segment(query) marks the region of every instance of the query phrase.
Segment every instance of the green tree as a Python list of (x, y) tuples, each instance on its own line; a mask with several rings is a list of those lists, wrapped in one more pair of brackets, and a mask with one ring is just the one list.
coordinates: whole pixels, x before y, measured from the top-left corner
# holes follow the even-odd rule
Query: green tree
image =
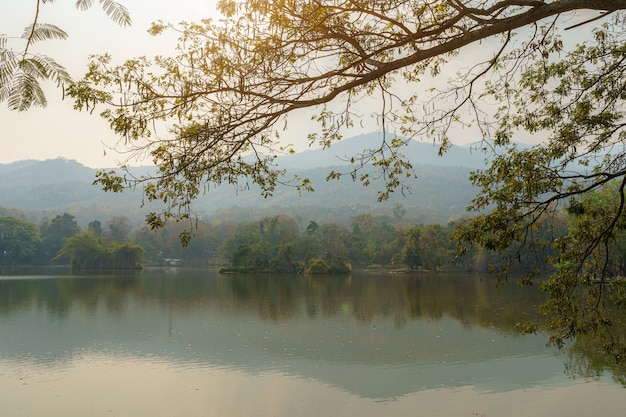
[(136, 269), (141, 267), (144, 251), (141, 246), (124, 242), (120, 242), (112, 241), (102, 236), (96, 236), (92, 231), (85, 231), (77, 234), (67, 239), (62, 247), (56, 255), (55, 259), (69, 259), (73, 269)]
[[(237, 250), (243, 246), (249, 247), (249, 245), (257, 243), (261, 240), (261, 233), (259, 225), (261, 223), (255, 222), (251, 223), (237, 224), (232, 235), (225, 239), (221, 244), (219, 248), (220, 256), (227, 259), (231, 257), (235, 252)], [(239, 255), (243, 257), (243, 254)]]
[(404, 232), (404, 244), (402, 248), (400, 261), (405, 265), (412, 269), (417, 269), (421, 265), (422, 259), (421, 253), (419, 245), (420, 239), (420, 227), (412, 227)]
[(10, 265), (16, 262), (21, 263), (26, 263), (31, 262), (36, 254), (40, 242), (39, 229), (36, 224), (20, 219), (12, 217), (0, 217), (0, 264), (5, 265)]
[(319, 226), (318, 223), (312, 220), (311, 220), (307, 226), (306, 231), (306, 235), (312, 236), (313, 235), (317, 234), (319, 230)]
[(55, 257), (56, 260), (69, 259), (73, 268), (80, 269), (86, 267), (94, 267), (99, 266), (102, 261), (102, 254), (106, 252), (104, 248), (104, 241), (102, 237), (97, 237), (91, 232), (81, 232), (65, 240), (64, 244), (59, 250)]
[(45, 261), (50, 261), (64, 245), (65, 240), (75, 235), (81, 231), (74, 216), (65, 212), (63, 215), (57, 215), (50, 221), (46, 221), (40, 226), (42, 241), (42, 255)]
[(371, 214), (360, 214), (354, 217), (352, 224), (352, 239), (353, 249), (352, 256), (354, 260), (370, 264), (391, 264), (394, 253), (398, 250), (395, 246), (398, 237), (398, 233), (392, 225), (388, 223), (386, 216), (375, 216)]
[(311, 220), (308, 224), (304, 234), (298, 238), (298, 239), (293, 245), (292, 254), (294, 259), (302, 261), (305, 266), (311, 258), (319, 258), (323, 252), (321, 245), (321, 236), (319, 224), (315, 221)]
[[(42, 41), (54, 39), (67, 39), (68, 35), (64, 30), (53, 24), (40, 22), (40, 13), (42, 8), (50, 4), (54, 0), (37, 0), (34, 7), (32, 23), (25, 27), (23, 33), (18, 37), (0, 34), (0, 102), (6, 101), (10, 110), (26, 111), (32, 106), (46, 107), (47, 101), (40, 82), (49, 80), (55, 82), (59, 87), (66, 88), (73, 82), (66, 69), (52, 58), (42, 53), (33, 52), (34, 44)], [(102, 9), (113, 21), (122, 26), (130, 25), (131, 21), (130, 15), (124, 6), (112, 0), (99, 0)], [(92, 7), (94, 0), (76, 0), (75, 7), (79, 10), (86, 10)], [(8, 9), (3, 13), (11, 13)]]
[(108, 223), (108, 230), (107, 237), (112, 240), (121, 242), (128, 241), (130, 237), (132, 227), (129, 219), (125, 216), (114, 216)]
[(294, 246), (300, 237), (297, 225), (293, 218), (281, 214), (270, 218), (264, 218), (257, 222), (238, 225), (232, 235), (223, 241), (219, 248), (221, 256), (229, 260), (233, 268), (251, 270), (293, 271), (295, 267)]
[[(111, 65), (111, 56), (95, 57), (85, 78), (70, 88), (78, 109), (104, 103), (103, 116), (138, 154), (149, 149), (159, 172), (154, 177), (135, 178), (115, 172), (99, 172), (99, 180), (106, 189), (118, 191), (143, 181), (148, 199), (165, 200), (173, 210), (150, 217), (155, 226), (178, 210), (186, 217), (191, 201), (213, 183), (250, 181), (258, 184), (266, 195), (272, 192), (283, 172), (272, 165), (275, 150), (281, 150), (280, 131), (288, 114), (303, 108), (315, 109), (320, 132), (309, 135), (310, 142), (328, 146), (356, 121), (353, 104), (363, 97), (376, 97), (380, 107), (376, 115), (383, 131), (396, 130), (409, 138), (419, 135), (437, 140), (444, 154), (457, 128), (472, 125), (493, 157), (487, 168), (471, 175), (479, 193), (470, 208), (479, 214), (456, 235), (462, 241), (503, 255), (502, 278), (514, 263), (553, 244), (547, 237), (535, 235), (566, 207), (572, 214), (585, 207), (583, 196), (617, 180), (618, 202), (597, 218), (589, 236), (570, 230), (569, 238), (557, 240), (558, 266), (552, 282), (567, 289), (549, 293), (548, 310), (559, 316), (551, 323), (558, 332), (557, 343), (606, 323), (583, 299), (569, 298), (572, 294), (584, 294), (590, 281), (612, 282), (612, 251), (596, 252), (615, 239), (623, 212), (626, 180), (625, 124), (626, 0), (515, 0), (509, 1), (431, 0), (408, 2), (404, 0), (279, 1), (248, 0), (241, 5), (232, 0), (221, 0), (218, 5), (227, 18), (219, 22), (184, 23), (177, 27), (181, 38), (176, 57), (130, 60), (118, 67)], [(402, 178), (411, 174), (411, 164), (401, 156), (402, 140), (386, 133), (380, 147), (355, 155), (348, 174), (368, 186), (376, 176), (359, 169), (372, 163), (385, 183), (379, 198), (403, 187)], [(394, 88), (400, 81), (414, 83), (440, 75), (455, 54), (480, 41), (493, 52), (486, 57), (471, 53), (459, 74), (432, 91), (425, 103), (413, 88)], [(541, 139), (541, 144), (527, 148), (514, 147), (514, 140), (530, 136)], [(581, 44), (560, 37), (566, 29), (582, 33)], [(530, 270), (525, 282), (530, 282), (543, 271), (538, 264)], [(574, 279), (582, 271), (596, 271), (594, 280)], [(158, 22), (151, 30), (155, 35), (171, 27)], [(557, 310), (565, 301), (582, 307)], [(311, 188), (307, 179), (298, 179), (301, 190)], [(154, 128), (166, 126), (170, 131), (154, 133)], [(331, 172), (330, 179), (344, 174)], [(341, 107), (331, 104), (342, 99)]]
[(453, 257), (454, 251), (450, 242), (450, 237), (447, 229), (440, 225), (429, 225), (423, 227), (420, 231), (418, 243), (418, 247), (422, 257), (422, 263), (425, 268), (433, 270), (446, 264), (450, 264)]
[(274, 245), (280, 245), (286, 242), (292, 242), (298, 238), (300, 234), (298, 228), (298, 226), (294, 218), (283, 215), (277, 215), (270, 218), (266, 218), (262, 220), (264, 239), (269, 241)]
[(350, 232), (341, 226), (334, 223), (325, 223), (320, 226), (320, 247), (323, 252), (323, 260), (332, 268), (336, 268), (340, 270), (345, 267), (349, 259), (350, 247)]
[(100, 236), (103, 234), (102, 225), (100, 221), (98, 220), (94, 220), (88, 224), (88, 231), (92, 232), (95, 236)]
[[(478, 84), (493, 77), (510, 78), (527, 62), (547, 56), (564, 45), (551, 39), (562, 25), (572, 25), (572, 12), (579, 10), (598, 10), (603, 18), (589, 23), (607, 22), (614, 14), (616, 29), (621, 28), (626, 0), (493, 1), (428, 0), (415, 3), (404, 0), (282, 1), (249, 0), (239, 4), (233, 0), (220, 0), (218, 6), (225, 19), (172, 25), (155, 22), (150, 31), (154, 36), (171, 29), (181, 34), (175, 57), (135, 58), (115, 67), (110, 55), (94, 57), (84, 78), (68, 90), (79, 110), (105, 104), (101, 114), (130, 146), (129, 151), (144, 155), (148, 149), (159, 170), (154, 176), (137, 178), (128, 173), (100, 171), (98, 179), (106, 189), (117, 191), (144, 181), (147, 199), (167, 201), (172, 210), (151, 216), (153, 225), (165, 224), (163, 218), (180, 213), (187, 216), (190, 202), (213, 183), (255, 182), (265, 195), (271, 194), (283, 172), (272, 164), (277, 151), (286, 150), (279, 138), (288, 114), (303, 108), (315, 109), (320, 132), (309, 135), (309, 142), (329, 146), (357, 120), (352, 105), (364, 97), (375, 97), (381, 106), (376, 115), (384, 132), (393, 126), (406, 136), (427, 135), (440, 142), (442, 153), (449, 145), (450, 129), (463, 123), (462, 114), (474, 114), (481, 129), (485, 127), (486, 112), (477, 106), (483, 93)], [(412, 173), (411, 164), (400, 155), (404, 140), (386, 134), (380, 146), (353, 157), (354, 168), (345, 173), (367, 185), (381, 175), (385, 184), (379, 195), (384, 200), (392, 190), (403, 187), (402, 178)], [(424, 107), (420, 106), (421, 93), (412, 88), (392, 89), (399, 80), (413, 84), (441, 74), (447, 62), (461, 49), (488, 39), (493, 53), (477, 61), (463, 65), (469, 69)], [(375, 175), (359, 170), (368, 163), (379, 169)], [(312, 186), (304, 177), (294, 183), (302, 190)], [(514, 42), (514, 31), (523, 29), (524, 40)], [(337, 107), (329, 105), (338, 99), (347, 104)], [(519, 59), (511, 59), (505, 54), (509, 51)], [(342, 175), (331, 171), (330, 178)]]
[(371, 214), (359, 214), (353, 218), (351, 234), (353, 251), (353, 259), (362, 262), (372, 262), (367, 255), (368, 249), (368, 237), (373, 226), (374, 222), (374, 216)]
[(231, 263), (233, 267), (243, 270), (258, 271), (267, 271), (271, 269), (274, 249), (269, 241), (261, 241), (253, 244), (244, 243), (236, 248), (231, 257)]
[[(578, 334), (588, 334), (608, 325), (606, 305), (623, 310), (625, 301), (623, 283), (614, 281), (616, 256), (614, 242), (621, 233), (624, 212), (626, 169), (623, 141), (625, 137), (624, 68), (626, 45), (623, 40), (623, 16), (615, 17), (615, 25), (604, 25), (594, 30), (592, 39), (568, 52), (559, 61), (550, 56), (561, 45), (557, 36), (546, 37), (545, 54), (523, 68), (516, 80), (505, 77), (488, 85), (487, 93), (498, 100), (505, 100), (510, 104), (501, 107), (496, 115), (499, 121), (494, 127), (495, 144), (504, 149), (485, 170), (474, 172), (471, 179), (479, 191), (470, 209), (485, 213), (476, 217), (456, 235), (462, 240), (507, 255), (498, 270), (503, 278), (519, 259), (529, 259), (529, 255), (550, 248), (559, 252), (550, 262), (557, 270), (543, 286), (550, 296), (542, 310), (551, 318), (549, 325), (555, 332), (553, 342), (559, 345)], [(557, 239), (538, 235), (537, 231), (551, 224), (557, 229), (563, 209), (573, 216), (567, 236)], [(511, 143), (519, 129), (546, 137), (541, 144), (522, 149)], [(542, 276), (544, 268), (542, 261), (529, 266), (524, 282), (529, 283)], [(624, 344), (604, 341), (602, 345), (618, 359), (624, 358)]]
[[(578, 335), (593, 335), (594, 342), (619, 359), (626, 358), (626, 339), (621, 328), (611, 329), (611, 323), (619, 324), (619, 316), (624, 314), (624, 304), (626, 300), (626, 284), (621, 266), (621, 255), (620, 241), (626, 229), (626, 217), (618, 213), (623, 212), (624, 198), (621, 189), (623, 184), (611, 183), (594, 192), (587, 194), (569, 206), (570, 219), (568, 233), (554, 241), (553, 245), (557, 253), (551, 260), (556, 271), (540, 285), (550, 296), (541, 309), (548, 319), (548, 325), (557, 332), (550, 340), (559, 346)], [(615, 223), (611, 228), (607, 229), (608, 223)]]

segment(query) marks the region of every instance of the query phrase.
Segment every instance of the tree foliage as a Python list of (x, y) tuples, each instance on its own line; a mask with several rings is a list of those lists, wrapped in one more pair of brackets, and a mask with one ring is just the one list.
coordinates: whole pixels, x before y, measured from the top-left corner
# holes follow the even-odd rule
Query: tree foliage
[[(496, 1), (446, 0), (406, 1), (350, 0), (306, 1), (221, 0), (218, 5), (226, 18), (219, 22), (184, 23), (176, 27), (161, 23), (153, 24), (152, 34), (174, 29), (181, 34), (176, 56), (134, 59), (116, 66), (110, 56), (94, 57), (86, 77), (71, 88), (79, 110), (106, 103), (102, 115), (135, 153), (149, 153), (160, 172), (152, 178), (129, 178), (114, 172), (100, 172), (99, 182), (107, 189), (116, 191), (144, 182), (147, 198), (168, 201), (171, 210), (151, 216), (150, 222), (157, 227), (171, 214), (187, 216), (191, 201), (215, 183), (249, 181), (259, 184), (266, 195), (270, 195), (283, 173), (272, 165), (274, 152), (281, 149), (280, 135), (289, 114), (304, 108), (314, 109), (319, 130), (309, 135), (309, 142), (329, 146), (361, 117), (354, 103), (364, 98), (375, 98), (379, 104), (376, 117), (383, 132), (400, 131), (405, 137), (426, 137), (439, 142), (443, 154), (456, 130), (473, 125), (493, 159), (486, 169), (473, 173), (471, 178), (479, 193), (469, 208), (480, 213), (457, 234), (458, 240), (506, 255), (499, 271), (504, 278), (515, 262), (543, 250), (556, 252), (550, 264), (557, 271), (544, 285), (550, 296), (544, 308), (556, 333), (554, 342), (560, 344), (573, 335), (592, 332), (609, 323), (602, 304), (610, 301), (617, 308), (625, 306), (621, 280), (616, 280), (612, 247), (621, 230), (626, 180), (625, 123), (626, 0), (508, 0)], [(411, 165), (401, 154), (403, 141), (387, 134), (378, 149), (367, 149), (351, 158), (354, 170), (329, 173), (329, 179), (346, 174), (368, 186), (377, 175), (385, 180), (380, 199), (403, 187), (402, 177), (410, 174)], [(458, 52), (478, 42), (489, 44), (490, 56), (477, 56), (441, 89), (431, 91), (425, 99), (415, 88), (397, 88), (438, 77)], [(535, 233), (547, 223), (562, 224), (564, 209), (573, 217), (568, 236), (555, 240)], [(616, 195), (611, 204), (585, 200), (588, 194), (604, 190), (616, 180)], [(564, 30), (580, 27), (587, 34), (577, 46), (563, 35)], [(537, 137), (542, 144), (520, 149), (512, 143), (519, 138)], [(523, 279), (530, 284), (545, 267), (538, 262)], [(601, 342), (621, 359), (620, 343)], [(379, 170), (374, 176), (361, 170), (363, 164), (371, 164)], [(312, 184), (304, 177), (295, 186), (310, 190)]]
[[(11, 37), (5, 34), (0, 34), (0, 102), (6, 101), (10, 110), (24, 111), (33, 106), (46, 107), (47, 101), (41, 83), (48, 80), (56, 83), (57, 87), (65, 88), (72, 83), (72, 79), (65, 67), (54, 59), (44, 54), (32, 51), (35, 44), (47, 40), (64, 40), (68, 38), (68, 34), (58, 26), (48, 23), (39, 22), (41, 8), (47, 4), (53, 3), (53, 0), (37, 0), (32, 23), (25, 27), (20, 37)], [(124, 6), (112, 0), (99, 0), (98, 2), (106, 14), (116, 23), (123, 26), (130, 25), (131, 21), (130, 15)], [(95, 0), (76, 0), (75, 7), (79, 10), (87, 10), (93, 6)]]
[(37, 225), (33, 223), (20, 219), (12, 217), (0, 217), (0, 265), (7, 264), (12, 264), (15, 262), (26, 262), (31, 261), (37, 251), (40, 240)]
[[(624, 15), (618, 15), (610, 25), (606, 23), (594, 29), (592, 39), (563, 54), (560, 59), (553, 58), (552, 53), (560, 50), (562, 43), (556, 34), (546, 35), (543, 45), (545, 52), (531, 63), (519, 68), (520, 55), (509, 54), (504, 61), (518, 69), (516, 78), (502, 74), (487, 86), (486, 94), (503, 103), (495, 116), (499, 121), (494, 130), (497, 145), (505, 149), (485, 170), (475, 172), (471, 179), (480, 191), (470, 208), (485, 213), (478, 216), (459, 234), (459, 238), (498, 251), (514, 249), (498, 270), (503, 276), (517, 259), (547, 248), (557, 252), (549, 264), (557, 270), (542, 285), (550, 297), (542, 309), (550, 319), (549, 324), (556, 332), (552, 341), (560, 345), (577, 334), (595, 334), (598, 342), (620, 360), (624, 358), (625, 341), (612, 337), (609, 324), (616, 308), (622, 312), (626, 301), (623, 280), (617, 278), (624, 275), (624, 270), (615, 265), (621, 259), (616, 243), (623, 237), (626, 177), (625, 126), (626, 44), (624, 36)], [(568, 235), (560, 238), (536, 235), (538, 226), (546, 222), (561, 223), (562, 212), (570, 216)], [(510, 141), (519, 130), (546, 137), (540, 144), (526, 149), (517, 149)], [(524, 282), (532, 282), (541, 272), (544, 265), (538, 262), (526, 275)]]
[[(94, 57), (84, 79), (73, 85), (70, 92), (78, 109), (91, 109), (100, 102), (107, 105), (101, 114), (135, 155), (150, 155), (160, 172), (152, 177), (134, 178), (111, 171), (99, 173), (99, 182), (107, 189), (117, 191), (144, 181), (147, 198), (166, 201), (172, 208), (149, 219), (155, 225), (163, 224), (163, 217), (187, 213), (192, 200), (216, 183), (255, 182), (269, 196), (283, 173), (271, 164), (276, 151), (286, 150), (279, 137), (290, 113), (303, 108), (315, 109), (319, 132), (309, 134), (309, 142), (328, 146), (341, 137), (342, 129), (351, 127), (360, 117), (353, 104), (364, 97), (375, 97), (380, 106), (376, 116), (384, 132), (397, 128), (406, 136), (427, 135), (440, 141), (443, 152), (449, 144), (448, 133), (463, 110), (472, 109), (480, 119), (483, 113), (474, 108), (479, 92), (475, 85), (489, 73), (497, 71), (507, 50), (526, 51), (523, 60), (547, 53), (546, 38), (553, 31), (560, 16), (576, 10), (595, 9), (606, 15), (626, 7), (626, 0), (493, 1), (434, 0), (417, 2), (402, 0), (267, 1), (251, 0), (242, 3), (224, 0), (218, 6), (226, 18), (217, 22), (207, 20), (175, 26), (158, 22), (150, 29), (155, 36), (166, 30), (178, 30), (180, 37), (175, 56), (131, 59), (117, 66), (109, 55)], [(413, 89), (393, 89), (399, 81), (416, 83), (438, 73), (460, 48), (494, 37), (499, 44), (491, 57), (479, 62), (438, 98), (454, 95), (448, 110), (427, 108), (423, 114), (420, 99)], [(370, 149), (352, 158), (354, 169), (347, 173), (330, 172), (330, 179), (346, 173), (368, 185), (378, 175), (385, 179), (379, 198), (384, 199), (395, 189), (403, 189), (402, 177), (410, 174), (410, 162), (401, 157), (402, 141), (389, 134), (378, 149)], [(529, 39), (520, 45), (511, 41), (515, 30), (531, 25)], [(377, 174), (360, 173), (364, 163), (378, 167)], [(294, 184), (302, 189), (311, 189), (311, 183), (304, 177)]]
[(89, 230), (78, 234), (66, 240), (63, 246), (56, 256), (57, 259), (69, 258), (73, 269), (135, 269), (140, 268), (144, 253), (144, 249), (140, 245), (123, 242), (112, 241), (103, 236), (98, 236)]
[(40, 229), (42, 240), (42, 256), (47, 263), (54, 258), (63, 246), (66, 240), (74, 236), (80, 232), (80, 228), (74, 216), (68, 213), (64, 213), (61, 215), (57, 215), (50, 221), (44, 221), (40, 227)]

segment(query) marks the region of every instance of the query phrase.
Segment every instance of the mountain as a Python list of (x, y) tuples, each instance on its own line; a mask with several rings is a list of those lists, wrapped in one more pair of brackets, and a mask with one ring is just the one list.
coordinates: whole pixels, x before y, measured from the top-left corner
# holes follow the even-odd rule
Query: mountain
[[(294, 187), (280, 185), (271, 198), (262, 198), (258, 187), (241, 182), (238, 186), (222, 185), (199, 197), (194, 204), (195, 212), (205, 217), (239, 214), (250, 217), (285, 211), (293, 215), (348, 217), (365, 212), (390, 212), (395, 204), (401, 204), (411, 218), (420, 218), (423, 223), (444, 222), (464, 214), (464, 209), (475, 193), (468, 181), (470, 170), (484, 166), (484, 157), (464, 147), (453, 147), (442, 157), (437, 156), (438, 148), (430, 144), (412, 141), (402, 150), (413, 166), (412, 176), (405, 180), (411, 191), (393, 193), (389, 201), (377, 203), (378, 192), (385, 186), (383, 181), (375, 181), (367, 187), (347, 176), (337, 180), (325, 181), (330, 170), (347, 172), (355, 168), (341, 159), (380, 145), (380, 134), (370, 134), (347, 139), (335, 144), (329, 149), (308, 150), (297, 154), (281, 156), (277, 160), (278, 167), (287, 169), (288, 174), (283, 180), (288, 182), (292, 174), (311, 179), (315, 191), (299, 193)], [(82, 226), (93, 220), (106, 221), (115, 216), (124, 215), (134, 222), (142, 222), (148, 212), (164, 208), (160, 203), (145, 203), (141, 191), (118, 193), (106, 193), (93, 183), (96, 171), (75, 161), (60, 158), (46, 161), (22, 161), (10, 164), (0, 164), (0, 206), (30, 211), (36, 220), (65, 212), (73, 214)], [(147, 172), (151, 167), (133, 167), (134, 172)]]
[(73, 203), (94, 198), (97, 194), (97, 189), (91, 186), (96, 171), (82, 165), (75, 161), (60, 159), (44, 161), (22, 161), (7, 165), (0, 165), (0, 205), (28, 210), (40, 210), (62, 206), (68, 202)]
[(0, 206), (7, 208), (16, 208), (30, 213), (31, 220), (38, 221), (66, 212), (75, 215), (80, 224), (84, 225), (93, 220), (107, 220), (117, 215), (125, 215), (130, 218), (143, 219), (146, 210), (141, 208), (141, 193), (131, 192), (119, 194), (106, 193), (94, 184), (96, 170), (84, 166), (76, 161), (58, 158), (44, 161), (27, 160), (8, 164), (0, 164)]
[(93, 182), (95, 175), (95, 170), (84, 166), (76, 161), (62, 158), (52, 159), (53, 160), (37, 161), (33, 160), (21, 161), (12, 164), (4, 165), (0, 165), (0, 173), (3, 185), (22, 186), (22, 185), (29, 186), (33, 184), (45, 185), (52, 184), (57, 184), (63, 182)]
[(437, 222), (446, 222), (448, 218), (461, 215), (474, 194), (468, 180), (470, 169), (462, 167), (415, 166), (414, 176), (405, 180), (410, 188), (403, 193), (399, 190), (393, 193), (387, 201), (381, 203), (377, 202), (378, 194), (384, 187), (383, 181), (374, 181), (367, 187), (362, 186), (360, 182), (354, 180), (349, 176), (336, 180), (325, 181), (330, 169), (340, 170), (346, 166), (335, 166), (333, 167), (300, 170), (299, 174), (311, 180), (315, 191), (311, 192), (300, 192), (293, 187), (278, 187), (271, 198), (264, 199), (260, 197), (260, 191), (257, 186), (249, 185), (238, 188), (223, 186), (213, 190), (205, 197), (199, 199), (195, 205), (197, 209), (204, 212), (236, 206), (243, 207), (253, 207), (257, 209), (272, 209), (300, 207), (360, 207), (365, 211), (378, 211), (382, 208), (388, 211), (397, 203), (409, 208), (413, 208), (423, 214), (437, 215)]
[[(329, 167), (348, 164), (351, 157), (357, 155), (367, 149), (377, 149), (381, 146), (383, 138), (382, 133), (370, 133), (345, 139), (332, 144), (330, 148), (324, 149), (310, 149), (299, 153), (281, 156), (277, 158), (277, 164), (287, 169), (311, 169), (323, 167)], [(462, 167), (475, 169), (485, 167), (485, 154), (473, 146), (459, 146), (453, 145), (441, 156), (437, 155), (440, 147), (436, 144), (401, 138), (406, 141), (406, 145), (398, 149), (413, 165), (429, 165), (443, 167)], [(394, 136), (389, 134), (386, 139), (390, 141)]]

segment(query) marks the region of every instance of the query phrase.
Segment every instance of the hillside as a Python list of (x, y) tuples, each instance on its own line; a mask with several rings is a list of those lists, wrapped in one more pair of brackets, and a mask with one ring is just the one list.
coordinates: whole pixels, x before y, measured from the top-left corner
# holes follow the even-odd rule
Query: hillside
[[(326, 150), (308, 150), (299, 154), (282, 156), (277, 159), (278, 166), (288, 170), (289, 175), (297, 174), (310, 179), (314, 183), (315, 192), (301, 194), (292, 187), (280, 186), (271, 198), (263, 199), (257, 187), (240, 184), (238, 188), (228, 185), (213, 188), (208, 194), (200, 197), (194, 205), (194, 210), (203, 217), (240, 215), (247, 217), (286, 210), (295, 215), (319, 216), (335, 213), (335, 217), (353, 215), (359, 212), (391, 212), (394, 204), (401, 204), (411, 218), (419, 218), (423, 223), (442, 222), (464, 214), (464, 208), (473, 196), (473, 190), (468, 181), (469, 171), (483, 165), (483, 156), (471, 152), (470, 148), (454, 147), (443, 157), (437, 156), (437, 148), (427, 143), (412, 142), (403, 152), (414, 165), (414, 177), (406, 180), (411, 193), (394, 193), (388, 202), (377, 203), (377, 192), (384, 186), (381, 182), (365, 187), (348, 177), (327, 182), (325, 179), (331, 169), (346, 171), (350, 169), (339, 158), (357, 153), (364, 148), (375, 147), (381, 137), (373, 134), (347, 139)], [(141, 192), (105, 193), (93, 184), (96, 170), (86, 167), (75, 161), (62, 159), (43, 161), (22, 161), (10, 164), (0, 164), (0, 206), (28, 211), (36, 221), (65, 211), (74, 215), (82, 226), (95, 219), (106, 221), (114, 216), (124, 215), (136, 223), (141, 222), (149, 211), (161, 209), (159, 204), (143, 204)], [(149, 168), (133, 168), (139, 172)]]
[(84, 166), (76, 161), (59, 158), (45, 161), (21, 161), (10, 164), (0, 164), (0, 206), (7, 208), (15, 208), (29, 212), (32, 220), (37, 221), (65, 212), (75, 215), (80, 224), (84, 225), (95, 219), (105, 220), (121, 214), (134, 219), (144, 218), (146, 210), (141, 208), (141, 194), (131, 192), (120, 194), (106, 193), (92, 184), (95, 178), (96, 170)]
[[(380, 147), (382, 142), (382, 137), (380, 133), (370, 133), (345, 139), (333, 144), (327, 150), (311, 149), (294, 154), (281, 156), (276, 160), (279, 166), (289, 169), (311, 169), (323, 167), (330, 167), (347, 164), (351, 156), (355, 156), (365, 149), (376, 149)], [(441, 167), (461, 167), (474, 169), (485, 167), (485, 155), (471, 146), (451, 146), (443, 156), (438, 155), (439, 147), (431, 142), (422, 142), (411, 140), (399, 150), (414, 165), (425, 165)], [(391, 140), (392, 136), (387, 136), (387, 140)]]

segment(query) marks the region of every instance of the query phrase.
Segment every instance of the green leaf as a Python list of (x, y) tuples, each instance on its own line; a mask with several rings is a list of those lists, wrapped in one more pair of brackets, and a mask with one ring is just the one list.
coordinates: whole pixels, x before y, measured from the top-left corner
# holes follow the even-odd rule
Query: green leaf
[(77, 0), (75, 4), (75, 8), (82, 11), (85, 11), (92, 7), (94, 2), (93, 0)]
[(35, 61), (45, 69), (47, 76), (47, 78), (57, 83), (57, 85), (68, 85), (72, 83), (72, 79), (65, 67), (59, 64), (53, 59), (44, 55), (37, 54), (39, 55), (34, 55), (31, 59)]
[[(106, 15), (112, 19), (117, 24), (121, 26), (129, 26), (132, 24), (132, 20), (128, 11), (123, 5), (111, 0), (98, 0), (101, 6)], [(75, 4), (75, 8), (82, 11), (86, 11), (92, 7), (94, 3), (94, 0), (77, 0)]]
[[(0, 90), (10, 85), (12, 77), (14, 72), (18, 66), (18, 61), (13, 53), (7, 51), (6, 53), (0, 53)], [(0, 102), (2, 99), (0, 96)]]
[(100, 0), (99, 2), (102, 8), (106, 15), (110, 17), (114, 22), (121, 26), (129, 26), (132, 24), (132, 20), (128, 11), (124, 6), (114, 1), (110, 0)]
[(64, 40), (68, 38), (68, 34), (60, 28), (54, 25), (50, 24), (43, 23), (39, 23), (34, 26), (30, 25), (25, 28), (21, 38), (25, 39), (29, 39), (31, 43), (47, 40), (54, 39)]
[(44, 107), (48, 104), (44, 93), (36, 77), (31, 74), (25, 73), (18, 73), (13, 79), (10, 91), (8, 97), (8, 107), (12, 110), (23, 111), (27, 110), (32, 106), (37, 106)]

